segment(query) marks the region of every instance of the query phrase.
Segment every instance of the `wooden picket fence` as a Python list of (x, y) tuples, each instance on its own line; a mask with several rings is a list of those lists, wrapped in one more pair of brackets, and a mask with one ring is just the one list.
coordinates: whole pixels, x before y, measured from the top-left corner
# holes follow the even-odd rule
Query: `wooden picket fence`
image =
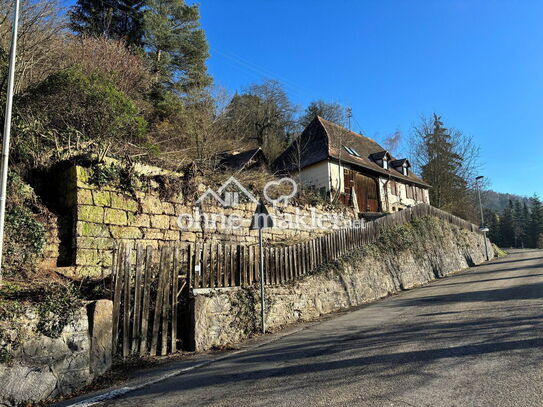
[(112, 272), (113, 300), (113, 330), (112, 335), (114, 352), (126, 358), (130, 355), (163, 355), (176, 352), (179, 347), (178, 340), (178, 317), (180, 298), (184, 290), (188, 289), (183, 271), (187, 267), (182, 262), (182, 253), (179, 247), (168, 245), (162, 246), (159, 250), (159, 262), (153, 262), (154, 249), (150, 246), (136, 245), (135, 251), (128, 244), (119, 244), (114, 253)]
[[(131, 354), (148, 355), (165, 355), (178, 349), (180, 299), (185, 301), (189, 289), (249, 286), (259, 282), (259, 253), (257, 245), (234, 245), (218, 243), (182, 243), (173, 245), (164, 245), (158, 249), (136, 245), (135, 256), (131, 247), (120, 243), (115, 252), (113, 270), (114, 291), (113, 334), (114, 348), (125, 357)], [(416, 218), (434, 216), (472, 232), (481, 233), (478, 227), (464, 220), (426, 204), (421, 204), (367, 223), (363, 227), (343, 229), (303, 242), (287, 246), (265, 247), (263, 252), (264, 258), (264, 285), (282, 284), (313, 272), (323, 264), (336, 260), (352, 250), (376, 241), (384, 230), (407, 223)]]

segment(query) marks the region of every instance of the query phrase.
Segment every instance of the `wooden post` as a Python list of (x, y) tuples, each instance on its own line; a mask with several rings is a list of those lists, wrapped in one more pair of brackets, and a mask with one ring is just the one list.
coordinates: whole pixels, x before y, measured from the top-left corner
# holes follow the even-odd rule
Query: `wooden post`
[(161, 341), (161, 355), (167, 355), (168, 337), (168, 330), (170, 315), (170, 298), (171, 300), (170, 292), (172, 277), (174, 273), (175, 268), (173, 262), (173, 248), (168, 246), (168, 253), (165, 268), (165, 280), (163, 296), (162, 318)]
[(138, 244), (136, 250), (136, 258), (135, 279), (134, 302), (133, 327), (132, 334), (132, 352), (133, 354), (137, 352), (139, 348), (139, 343), (141, 339), (141, 307), (142, 279), (144, 264), (144, 253), (142, 244)]
[(172, 316), (171, 343), (171, 352), (174, 353), (177, 351), (177, 338), (178, 298), (178, 288), (180, 267), (181, 265), (180, 248), (175, 246), (174, 251), (173, 263), (172, 284), (171, 300), (172, 312)]
[(155, 305), (153, 324), (151, 344), (150, 355), (152, 356), (156, 356), (157, 352), (159, 329), (160, 329), (160, 321), (162, 310), (163, 300), (166, 272), (165, 262), (167, 258), (168, 247), (162, 245), (160, 255), (160, 261), (158, 275), (159, 280)]
[(123, 258), (124, 260), (124, 245), (118, 244), (116, 252), (114, 266), (112, 273), (115, 280), (115, 285), (113, 299), (112, 330), (112, 343), (113, 353), (116, 354), (117, 352), (119, 329), (120, 310), (122, 290), (124, 275)]
[(150, 302), (150, 285), (152, 269), (152, 254), (153, 250), (151, 246), (147, 246), (145, 254), (145, 272), (143, 286), (143, 301), (142, 314), (141, 331), (140, 352), (140, 356), (143, 356), (147, 354), (147, 347), (148, 325), (149, 310)]

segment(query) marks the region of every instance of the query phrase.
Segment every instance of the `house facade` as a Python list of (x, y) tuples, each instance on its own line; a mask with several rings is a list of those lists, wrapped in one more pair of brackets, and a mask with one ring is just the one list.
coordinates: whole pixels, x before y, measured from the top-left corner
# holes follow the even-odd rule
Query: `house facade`
[(274, 170), (285, 173), (297, 178), (302, 185), (314, 188), (323, 194), (327, 194), (333, 198), (337, 196), (344, 203), (353, 206), (358, 212), (367, 213), (394, 212), (421, 203), (429, 203), (429, 190), (430, 186), (413, 173), (408, 159), (396, 159), (375, 141), (317, 116), (303, 132), (276, 160), (273, 165)]

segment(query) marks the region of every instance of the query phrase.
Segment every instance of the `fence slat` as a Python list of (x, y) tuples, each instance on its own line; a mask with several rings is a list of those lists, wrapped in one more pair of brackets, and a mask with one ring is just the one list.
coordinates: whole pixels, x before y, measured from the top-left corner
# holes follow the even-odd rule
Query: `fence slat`
[(152, 333), (150, 355), (152, 356), (156, 356), (157, 352), (159, 329), (160, 329), (160, 319), (162, 311), (163, 298), (164, 288), (166, 277), (166, 267), (165, 263), (167, 258), (167, 247), (162, 245), (160, 252), (160, 261), (158, 275), (159, 282), (158, 283), (157, 295), (155, 304)]
[(194, 252), (193, 256), (194, 260), (192, 263), (193, 268), (194, 272), (194, 283), (193, 288), (199, 288), (201, 284), (201, 249), (200, 244), (196, 243), (194, 247)]
[(202, 288), (206, 288), (210, 287), (209, 272), (209, 257), (210, 245), (206, 243), (205, 242), (202, 246), (202, 255), (201, 268)]
[(162, 295), (163, 302), (162, 309), (162, 318), (161, 341), (161, 350), (160, 355), (167, 355), (168, 337), (168, 328), (170, 320), (170, 309), (171, 289), (172, 274), (174, 274), (174, 270), (172, 258), (173, 254), (173, 248), (168, 245), (167, 254), (167, 258), (165, 266), (165, 278), (164, 291)]
[(177, 326), (178, 318), (178, 292), (179, 276), (181, 268), (182, 259), (182, 255), (181, 248), (177, 247), (174, 249), (173, 264), (172, 282), (171, 303), (172, 310), (171, 329), (171, 352), (173, 353), (177, 351), (177, 334), (178, 324)]
[(147, 354), (147, 347), (148, 325), (149, 310), (150, 304), (150, 285), (152, 269), (152, 253), (153, 251), (151, 246), (147, 246), (145, 253), (145, 264), (143, 288), (143, 299), (142, 314), (141, 331), (140, 352), (140, 356), (143, 356)]
[(121, 296), (124, 274), (122, 266), (123, 253), (124, 249), (122, 244), (119, 244), (114, 253), (112, 275), (115, 280), (114, 288), (112, 322), (112, 346), (114, 353), (116, 353), (118, 344), (119, 327)]
[(212, 288), (216, 287), (216, 274), (217, 276), (216, 267), (216, 249), (215, 244), (210, 244), (209, 247), (209, 287)]
[(129, 355), (130, 351), (130, 343), (131, 299), (131, 286), (130, 282), (131, 278), (131, 247), (127, 246), (124, 254), (125, 254), (124, 264), (125, 270), (124, 284), (123, 313), (123, 358), (125, 358)]
[(134, 301), (133, 326), (132, 335), (132, 353), (136, 353), (139, 348), (139, 343), (141, 339), (141, 330), (140, 326), (141, 320), (141, 298), (142, 288), (141, 281), (144, 268), (144, 253), (142, 244), (138, 244), (136, 248), (136, 257), (135, 278)]

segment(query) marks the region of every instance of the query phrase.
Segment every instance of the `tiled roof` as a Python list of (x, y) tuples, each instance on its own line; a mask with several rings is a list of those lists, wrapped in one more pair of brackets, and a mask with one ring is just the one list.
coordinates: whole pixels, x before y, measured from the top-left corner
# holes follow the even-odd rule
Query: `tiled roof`
[[(417, 184), (426, 187), (431, 186), (411, 172), (405, 176), (393, 168), (385, 169), (375, 162), (375, 155), (383, 154), (386, 150), (375, 141), (317, 116), (302, 133), (278, 158), (274, 164), (275, 168), (290, 171), (298, 167), (302, 168), (329, 158), (332, 158), (367, 169), (385, 176), (390, 176), (396, 179)], [(395, 158), (391, 156), (392, 161)]]
[(265, 158), (264, 154), (260, 148), (256, 148), (250, 150), (239, 152), (234, 152), (222, 153), (220, 160), (220, 165), (226, 167), (236, 169), (248, 169), (256, 165), (265, 163)]

